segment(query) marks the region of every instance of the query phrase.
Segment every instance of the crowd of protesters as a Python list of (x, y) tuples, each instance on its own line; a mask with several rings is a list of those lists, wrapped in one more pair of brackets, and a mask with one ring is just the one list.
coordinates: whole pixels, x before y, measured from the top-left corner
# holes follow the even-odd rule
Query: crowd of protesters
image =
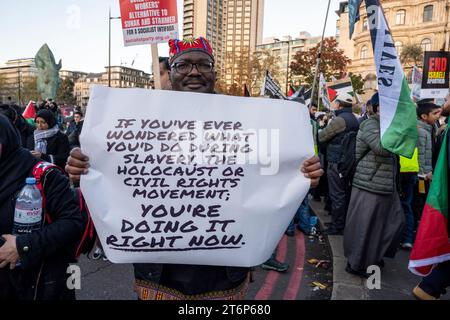
[[(383, 109), (377, 92), (367, 102), (362, 115), (353, 114), (353, 97), (345, 93), (338, 95), (332, 103), (328, 112), (315, 117), (316, 105), (310, 107), (311, 116), (318, 127), (319, 154), (326, 172), (319, 185), (312, 193), (312, 197), (316, 200), (325, 202), (325, 209), (331, 216), (331, 221), (324, 233), (330, 235), (342, 235), (347, 263), (345, 270), (349, 273), (365, 278), (370, 277), (366, 270), (371, 265), (384, 266), (384, 257), (394, 258), (398, 249), (411, 250), (424, 206), (448, 123), (450, 111), (450, 93), (442, 106), (436, 105), (433, 100), (422, 100), (416, 102), (418, 140), (413, 157), (410, 159), (395, 155), (382, 147), (380, 135), (380, 113)], [(450, 266), (448, 262), (439, 265), (440, 275), (435, 273), (426, 278), (412, 291), (417, 299), (435, 299), (445, 292), (444, 288), (450, 286)], [(353, 158), (353, 170), (344, 170), (346, 163)], [(308, 214), (299, 215), (299, 220), (307, 223)], [(307, 234), (308, 230), (299, 223), (299, 229)], [(292, 231), (288, 228), (286, 235), (292, 235)], [(305, 206), (302, 202), (299, 211)]]
[(83, 124), (83, 114), (79, 108), (75, 108), (73, 115), (68, 123), (62, 115), (60, 108), (52, 99), (48, 99), (47, 101), (33, 105), (35, 117), (31, 119), (25, 119), (22, 114), (23, 108), (14, 104), (0, 104), (0, 113), (10, 119), (19, 133), (22, 147), (30, 150), (30, 152), (35, 158), (52, 163), (64, 168), (68, 156), (71, 149), (80, 146), (79, 138)]
[[(380, 104), (377, 92), (367, 103), (363, 115), (353, 114), (353, 96), (344, 93), (338, 95), (326, 113), (318, 113), (315, 102), (309, 107), (316, 157), (305, 162), (305, 175), (313, 179), (312, 188), (299, 207), (285, 233), (293, 237), (296, 228), (306, 235), (312, 235), (315, 231), (316, 220), (312, 219), (309, 203), (310, 199), (323, 201), (332, 218), (325, 235), (344, 235), (344, 253), (348, 261), (345, 271), (367, 279), (367, 267), (373, 265), (384, 266), (383, 257), (393, 258), (399, 248), (407, 250), (412, 248), (416, 231), (442, 143), (450, 111), (450, 93), (442, 107), (429, 100), (417, 101), (418, 134), (419, 138), (412, 159), (398, 157), (383, 148), (380, 139)], [(12, 216), (0, 222), (0, 230), (7, 242), (0, 250), (0, 298), (74, 299), (74, 294), (65, 290), (65, 266), (72, 261), (63, 251), (74, 244), (80, 231), (80, 222), (73, 210), (77, 204), (69, 199), (69, 181), (65, 176), (54, 172), (45, 191), (53, 194), (46, 204), (57, 222), (28, 237), (9, 235)], [(13, 212), (13, 196), (21, 186), (31, 167), (40, 161), (50, 162), (66, 170), (75, 186), (90, 164), (81, 152), (79, 138), (83, 125), (83, 113), (75, 109), (72, 120), (66, 124), (56, 103), (49, 100), (37, 105), (34, 121), (28, 121), (23, 117), (21, 108), (14, 105), (0, 105), (0, 193), (2, 212)], [(135, 264), (135, 290), (140, 299), (189, 299), (193, 297), (200, 299), (240, 299), (244, 297), (250, 278), (249, 268), (151, 264)], [(213, 94), (215, 77), (205, 69), (213, 69), (213, 57), (209, 46), (180, 50), (169, 58), (160, 58), (163, 90), (196, 91)], [(449, 265), (444, 263), (440, 268), (444, 275), (426, 278), (413, 290), (418, 299), (439, 298), (448, 284)], [(290, 266), (277, 260), (275, 251), (268, 261), (261, 265), (264, 269), (285, 272)], [(53, 288), (39, 287), (40, 276), (59, 282), (59, 286)], [(12, 267), (20, 259), (30, 266), (30, 273), (25, 273)], [(200, 78), (204, 81), (200, 89), (192, 90), (189, 86), (190, 82)], [(97, 259), (104, 255), (98, 241), (93, 257)], [(27, 249), (31, 246), (40, 248), (37, 252), (27, 258)], [(352, 159), (353, 170), (343, 170), (348, 159)], [(39, 265), (44, 257), (52, 262), (39, 270)], [(9, 261), (12, 271), (5, 271)], [(58, 204), (55, 199), (67, 199)]]
[[(353, 114), (353, 96), (340, 92), (325, 113), (317, 111), (317, 105), (313, 102), (309, 107), (314, 142), (315, 156), (304, 163), (302, 170), (311, 181), (311, 192), (300, 204), (286, 232), (286, 236), (294, 236), (296, 228), (306, 235), (314, 235), (317, 221), (311, 212), (309, 202), (313, 199), (325, 202), (325, 207), (332, 219), (324, 234), (344, 236), (344, 253), (348, 261), (345, 271), (364, 278), (369, 276), (366, 272), (368, 266), (377, 265), (382, 268), (384, 257), (394, 257), (399, 248), (407, 250), (412, 248), (416, 231), (443, 139), (450, 111), (450, 93), (441, 107), (428, 100), (417, 102), (418, 142), (412, 159), (398, 157), (383, 148), (380, 139), (380, 112), (383, 108), (376, 92), (367, 103), (362, 115)], [(0, 105), (0, 202), (1, 210), (0, 230), (6, 243), (0, 247), (0, 298), (74, 299), (74, 294), (66, 291), (64, 267), (73, 260), (64, 253), (64, 249), (77, 243), (82, 223), (75, 213), (77, 205), (69, 195), (70, 185), (77, 186), (81, 175), (86, 174), (90, 162), (81, 151), (79, 138), (83, 125), (83, 113), (76, 109), (71, 121), (67, 124), (57, 104), (50, 99), (37, 104), (33, 121), (24, 118), (20, 107), (13, 105)], [(243, 299), (250, 280), (251, 269), (225, 266), (202, 266), (159, 264), (134, 264), (135, 290), (139, 299)], [(191, 43), (170, 42), (171, 57), (160, 59), (161, 89), (214, 94), (215, 77), (213, 52), (205, 38)], [(70, 179), (57, 171), (53, 172), (44, 191), (49, 193), (47, 205), (55, 222), (28, 236), (10, 236), (12, 218), (14, 214), (14, 196), (24, 184), (24, 177), (29, 176), (31, 168), (39, 161), (49, 162), (65, 170)], [(419, 299), (438, 298), (448, 284), (449, 266), (444, 263), (440, 268), (441, 274), (426, 278), (413, 291)], [(262, 268), (281, 272), (288, 271), (289, 265), (276, 260), (276, 252), (263, 264)], [(46, 278), (58, 284), (53, 289), (40, 285)], [(98, 258), (103, 254), (98, 241), (94, 256)], [(25, 263), (21, 268), (14, 268), (19, 259)], [(43, 259), (54, 261), (43, 268)], [(38, 249), (28, 253), (31, 246)]]
[[(21, 110), (13, 106), (1, 106), (0, 127), (0, 230), (3, 243), (0, 243), (0, 299), (75, 299), (74, 292), (67, 292), (66, 281), (69, 275), (65, 271), (69, 263), (73, 262), (74, 257), (69, 250), (78, 244), (85, 227), (81, 206), (87, 206), (80, 195), (73, 196), (70, 186), (78, 186), (81, 174), (86, 174), (90, 163), (79, 147), (79, 135), (82, 129), (82, 115), (79, 111), (74, 113), (73, 121), (66, 127), (61, 119), (61, 114), (53, 101), (49, 100), (38, 105), (32, 124), (21, 116)], [(139, 299), (144, 300), (159, 299), (244, 299), (250, 280), (250, 267), (168, 264), (148, 264), (134, 264), (135, 280), (134, 287)], [(170, 41), (171, 58), (161, 60), (161, 72), (164, 90), (172, 90), (213, 94), (216, 81), (212, 49), (206, 39), (202, 38), (191, 42)], [(25, 235), (12, 235), (12, 224), (14, 216), (14, 205), (17, 194), (25, 184), (25, 180), (40, 161), (48, 162), (66, 171), (69, 179), (60, 170), (51, 170), (50, 174), (46, 175), (42, 192), (46, 196), (45, 211), (51, 211), (50, 217), (45, 217), (41, 230)], [(316, 187), (323, 173), (318, 157), (313, 157), (304, 162), (300, 170), (306, 178), (311, 179), (311, 186)]]

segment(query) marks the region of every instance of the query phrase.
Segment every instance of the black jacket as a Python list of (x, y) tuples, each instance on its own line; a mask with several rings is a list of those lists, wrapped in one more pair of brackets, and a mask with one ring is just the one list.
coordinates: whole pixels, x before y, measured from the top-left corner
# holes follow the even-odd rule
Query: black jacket
[[(77, 203), (69, 186), (69, 180), (59, 172), (54, 171), (47, 174), (45, 185), (46, 207), (53, 221), (50, 225), (45, 225), (42, 230), (24, 235), (19, 235), (16, 240), (17, 248), (20, 258), (21, 266), (12, 271), (8, 268), (0, 269), (0, 300), (12, 298), (25, 299), (32, 299), (34, 294), (33, 288), (38, 278), (39, 271), (42, 265), (41, 279), (38, 288), (38, 299), (57, 299), (64, 298), (60, 295), (66, 293), (66, 284), (68, 263), (74, 262), (75, 245), (81, 237), (83, 226)], [(0, 205), (0, 234), (11, 234), (13, 224), (15, 200), (16, 193), (6, 201)]]
[(327, 143), (327, 158), (328, 162), (333, 163), (338, 163), (342, 156), (342, 142), (344, 135), (348, 132), (352, 131), (357, 132), (359, 129), (359, 123), (357, 119), (353, 114), (351, 108), (344, 108), (336, 111), (336, 117), (330, 122), (329, 122), (327, 127), (319, 133), (319, 143)]
[(80, 121), (77, 125), (74, 120), (72, 121), (69, 126), (66, 132), (70, 146), (70, 150), (76, 147), (80, 147), (80, 144), (79, 137), (81, 133), (84, 121)]
[[(41, 158), (42, 160), (53, 163), (63, 169), (64, 169), (66, 162), (70, 152), (70, 148), (68, 139), (66, 135), (60, 132), (52, 137), (47, 139), (47, 154), (43, 154)], [(34, 135), (33, 135), (28, 139), (27, 148), (33, 151), (35, 146)]]
[(20, 134), (22, 147), (26, 148), (27, 146), (28, 139), (29, 139), (34, 136), (33, 135), (35, 128), (27, 122), (26, 121), (22, 116), (18, 116), (17, 120), (15, 125), (18, 130)]
[[(0, 269), (0, 300), (9, 299), (32, 299), (34, 295), (34, 287), (40, 274), (37, 295), (38, 299), (58, 299), (66, 297), (67, 287), (65, 282), (67, 278), (66, 270), (69, 262), (74, 260), (76, 242), (81, 238), (83, 226), (82, 219), (76, 199), (70, 189), (68, 178), (59, 171), (54, 170), (47, 173), (43, 184), (46, 197), (46, 208), (53, 222), (49, 225), (44, 225), (41, 230), (25, 235), (18, 235), (16, 239), (17, 248), (20, 258), (21, 266), (11, 271), (7, 268)], [(32, 176), (32, 168), (38, 161), (31, 155), (29, 151), (20, 147), (20, 139), (17, 131), (6, 118), (0, 116), (0, 144), (2, 144), (2, 151), (0, 157), (0, 235), (12, 233), (14, 217), (15, 201), (17, 194), (25, 184), (25, 178)]]

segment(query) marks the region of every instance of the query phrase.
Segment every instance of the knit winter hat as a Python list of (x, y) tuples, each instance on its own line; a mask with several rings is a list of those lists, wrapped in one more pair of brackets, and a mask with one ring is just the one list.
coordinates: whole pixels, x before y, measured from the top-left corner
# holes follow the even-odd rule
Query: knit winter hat
[(187, 38), (183, 40), (173, 39), (169, 40), (170, 58), (170, 64), (172, 64), (174, 60), (183, 54), (188, 52), (197, 51), (203, 52), (207, 54), (214, 60), (213, 51), (211, 46), (207, 40), (203, 36), (198, 38)]
[(53, 128), (56, 124), (56, 120), (54, 115), (51, 111), (47, 110), (40, 110), (36, 115), (35, 120), (35, 122), (37, 118), (41, 118), (45, 120), (47, 123), (49, 127), (49, 129)]

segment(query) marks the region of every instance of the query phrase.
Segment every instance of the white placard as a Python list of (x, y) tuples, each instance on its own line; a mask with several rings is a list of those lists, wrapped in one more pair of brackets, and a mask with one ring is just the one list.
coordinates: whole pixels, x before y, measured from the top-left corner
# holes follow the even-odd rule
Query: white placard
[(256, 266), (269, 258), (308, 191), (310, 182), (300, 171), (301, 163), (314, 154), (311, 124), (307, 107), (296, 102), (267, 99), (140, 89), (117, 89), (95, 86), (92, 91), (81, 137), (82, 151), (90, 157), (90, 173), (82, 177), (81, 186), (105, 252), (109, 260), (116, 263), (171, 263), (234, 266)]

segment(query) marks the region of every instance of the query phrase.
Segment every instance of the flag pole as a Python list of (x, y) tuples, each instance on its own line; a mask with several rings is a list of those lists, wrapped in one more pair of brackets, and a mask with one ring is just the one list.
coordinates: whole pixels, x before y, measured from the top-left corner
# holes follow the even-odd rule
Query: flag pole
[(311, 101), (310, 106), (314, 99), (316, 83), (319, 69), (321, 60), (321, 56), (323, 48), (323, 45), (325, 33), (328, 17), (331, 0), (329, 0), (328, 3), (327, 11), (324, 24), (322, 36), (317, 59), (315, 73), (314, 77), (312, 90), (311, 95)]
[(159, 90), (161, 89), (161, 85), (160, 70), (159, 62), (158, 45), (156, 44), (152, 44), (151, 46), (152, 64), (153, 68), (151, 69), (153, 70), (154, 86), (155, 89)]

